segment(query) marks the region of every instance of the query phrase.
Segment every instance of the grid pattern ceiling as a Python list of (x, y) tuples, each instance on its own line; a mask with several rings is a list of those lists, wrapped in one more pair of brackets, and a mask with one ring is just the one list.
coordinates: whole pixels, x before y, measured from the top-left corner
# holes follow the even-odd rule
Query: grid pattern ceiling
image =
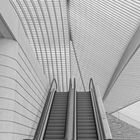
[(57, 79), (59, 91), (64, 91), (68, 90), (68, 82), (70, 75), (70, 64), (69, 58), (70, 60), (69, 53), (70, 55), (69, 46), (69, 36), (68, 25), (67, 14), (66, 1), (56, 0), (12, 0), (10, 1), (16, 12), (22, 24), (26, 34), (30, 42), (30, 45), (33, 49), (39, 62), (42, 67), (44, 72), (49, 79), (50, 84), (52, 80), (52, 79), (55, 78)]
[(74, 44), (82, 74), (86, 88), (89, 81), (90, 77), (93, 77), (95, 82), (100, 86), (101, 94), (103, 95), (115, 70), (120, 59), (129, 42), (136, 30), (140, 22), (140, 1), (136, 0), (92, 0), (94, 1), (88, 0), (70, 0), (70, 10), (69, 8), (71, 29), (73, 44)]

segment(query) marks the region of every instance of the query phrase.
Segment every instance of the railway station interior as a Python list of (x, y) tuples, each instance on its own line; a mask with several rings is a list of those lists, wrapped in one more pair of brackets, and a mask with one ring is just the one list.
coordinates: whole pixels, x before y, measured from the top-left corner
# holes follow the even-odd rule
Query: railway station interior
[(0, 140), (140, 140), (140, 0), (1, 0), (0, 3)]

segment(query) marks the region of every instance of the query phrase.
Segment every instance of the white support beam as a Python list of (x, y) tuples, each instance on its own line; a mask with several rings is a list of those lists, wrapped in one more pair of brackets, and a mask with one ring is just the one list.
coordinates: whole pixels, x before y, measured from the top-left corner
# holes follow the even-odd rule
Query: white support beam
[[(24, 30), (20, 21), (16, 13), (9, 0), (4, 0), (0, 1), (0, 12), (1, 18), (5, 24), (4, 26), (5, 26), (4, 36), (6, 38), (13, 39), (17, 41), (21, 46), (28, 46), (29, 44), (29, 42), (25, 34)], [(0, 31), (2, 30), (4, 29), (0, 29)], [(8, 33), (9, 31), (9, 35)], [(11, 35), (11, 38), (10, 37)]]
[(7, 25), (1, 14), (0, 15), (0, 33), (2, 38), (12, 39), (15, 40), (14, 36), (13, 35)]
[(130, 60), (138, 49), (140, 45), (140, 25), (139, 25), (136, 31), (130, 41), (121, 58), (115, 70), (109, 83), (105, 92), (104, 96), (103, 97), (104, 102), (105, 100), (109, 94), (110, 91), (113, 86), (118, 78), (125, 67), (129, 62)]

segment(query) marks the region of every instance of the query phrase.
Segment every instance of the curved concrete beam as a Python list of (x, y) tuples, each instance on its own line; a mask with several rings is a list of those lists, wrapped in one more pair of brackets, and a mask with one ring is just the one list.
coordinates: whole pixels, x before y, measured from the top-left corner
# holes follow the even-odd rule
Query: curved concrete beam
[[(7, 38), (16, 40), (21, 46), (29, 46), (29, 43), (28, 38), (27, 38), (21, 23), (16, 13), (9, 0), (3, 0), (5, 1), (0, 1), (0, 14), (2, 18), (0, 19), (2, 19), (4, 24), (5, 24), (5, 26), (7, 29), (7, 31), (5, 30), (6, 32), (10, 32), (8, 33), (10, 34), (6, 33), (4, 37)], [(11, 38), (9, 37), (11, 34)]]
[(113, 86), (118, 78), (125, 67), (129, 62), (135, 53), (138, 49), (140, 44), (140, 25), (139, 25), (129, 43), (122, 56), (115, 70), (109, 83), (105, 92), (104, 96), (103, 97), (104, 102), (105, 100), (109, 94), (110, 91)]

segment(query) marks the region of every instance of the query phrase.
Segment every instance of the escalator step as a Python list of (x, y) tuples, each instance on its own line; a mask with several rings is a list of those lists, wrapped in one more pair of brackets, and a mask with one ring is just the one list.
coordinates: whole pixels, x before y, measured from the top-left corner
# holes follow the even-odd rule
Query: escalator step
[(93, 125), (94, 124), (95, 126), (94, 120), (78, 120), (77, 123), (80, 124), (86, 124)]
[(62, 93), (60, 92), (55, 94), (51, 109), (48, 121), (48, 123), (45, 134), (44, 139), (45, 140), (64, 140), (65, 135), (66, 119), (67, 107), (68, 93)]
[(82, 125), (78, 125), (81, 127), (78, 127), (78, 130), (88, 130), (86, 129), (91, 130), (89, 129), (95, 130), (96, 128), (96, 126), (94, 125), (91, 126), (87, 125), (88, 126)]
[(44, 138), (44, 140), (64, 140), (64, 138), (57, 138), (59, 139), (51, 138)]
[(59, 120), (61, 119), (57, 120), (51, 119), (49, 120), (51, 124), (56, 123), (56, 124), (65, 123), (65, 120), (63, 119)]
[(78, 130), (78, 133), (81, 134), (81, 133), (84, 134), (84, 133), (89, 134), (96, 134), (96, 130), (88, 129), (89, 130), (85, 129), (81, 129), (83, 130)]
[(59, 125), (59, 130), (57, 126), (53, 127), (49, 126), (47, 127), (47, 131), (64, 131), (64, 127), (60, 127)]
[(76, 106), (77, 112), (77, 139), (80, 140), (98, 140), (97, 134), (95, 121), (94, 114), (93, 110), (91, 97), (89, 92), (81, 93), (82, 92), (77, 92), (76, 100), (77, 104), (76, 102), (77, 108)]
[(50, 130), (47, 130), (46, 135), (58, 135), (56, 136), (61, 135), (61, 137), (64, 133), (64, 131), (63, 130), (59, 131), (61, 130), (52, 130), (54, 131)]
[[(86, 138), (86, 140), (98, 140), (98, 138)], [(78, 138), (78, 140), (85, 140), (85, 138)]]
[(56, 135), (58, 136), (54, 135), (46, 135), (45, 138), (47, 140), (52, 139), (53, 140), (58, 138), (59, 139), (63, 139), (64, 140), (63, 135)]
[(78, 133), (78, 137), (81, 138), (96, 138), (97, 136), (97, 134), (95, 133)]

